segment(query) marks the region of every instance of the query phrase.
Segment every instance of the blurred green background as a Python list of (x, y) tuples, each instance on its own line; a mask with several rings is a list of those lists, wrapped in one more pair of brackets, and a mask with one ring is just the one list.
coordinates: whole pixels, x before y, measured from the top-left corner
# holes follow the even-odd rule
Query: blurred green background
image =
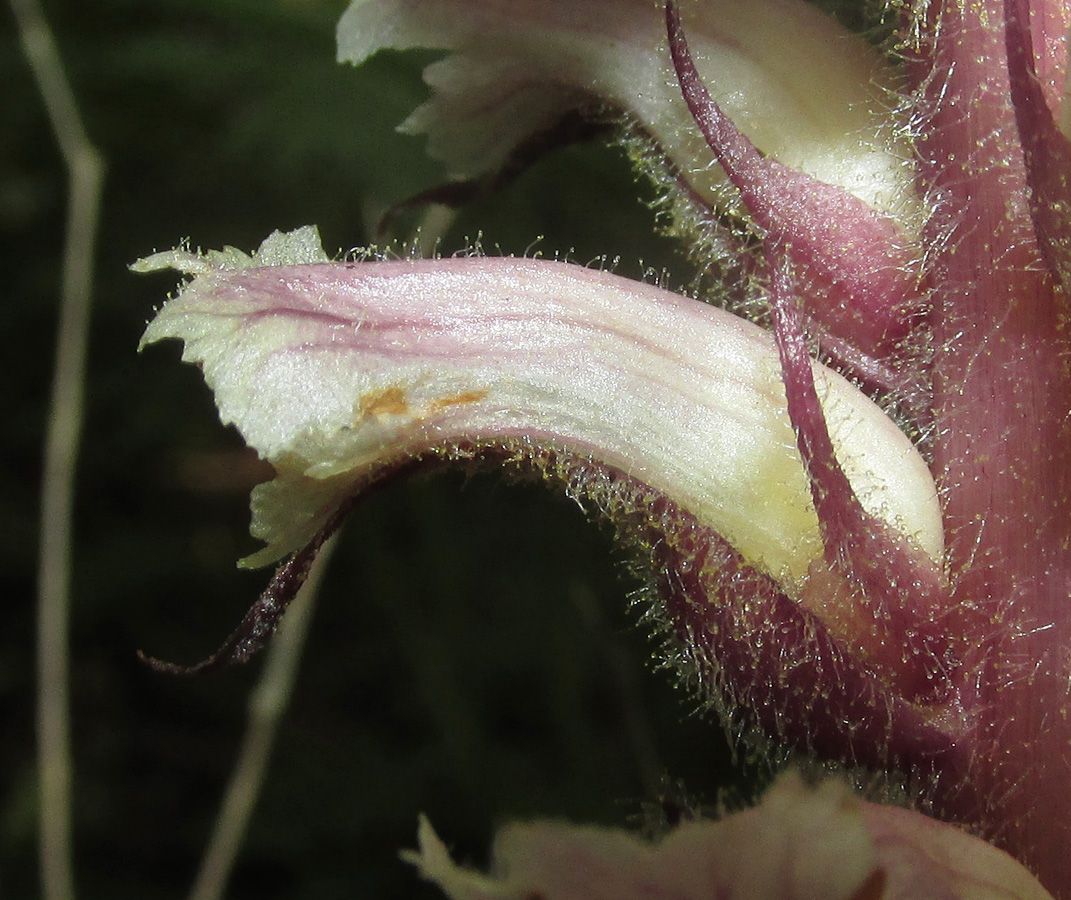
[[(317, 223), (329, 253), (369, 243), (366, 225), (387, 206), (443, 180), (419, 141), (392, 130), (425, 94), (418, 73), (429, 54), (384, 55), (359, 70), (334, 64), (334, 24), (345, 3), (333, 0), (99, 0), (46, 3), (88, 130), (107, 163), (90, 351), (85, 436), (79, 467), (71, 654), (75, 767), (76, 872), (82, 897), (176, 897), (188, 891), (244, 726), (246, 700), (261, 665), (190, 680), (156, 676), (138, 663), (135, 650), (189, 663), (213, 651), (268, 580), (268, 572), (238, 572), (234, 560), (256, 547), (247, 534), (247, 493), (256, 470), (235, 434), (222, 428), (197, 370), (179, 365), (177, 344), (134, 352), (146, 320), (176, 283), (172, 276), (132, 276), (129, 262), (188, 237), (195, 246), (252, 249), (274, 229)], [(636, 587), (609, 536), (569, 502), (542, 487), (447, 474), (394, 485), (353, 514), (328, 574), (294, 695), (229, 896), (237, 899), (435, 896), (396, 855), (414, 843), (417, 814), (423, 810), (462, 858), (481, 863), (495, 824), (513, 817), (547, 816), (636, 825), (646, 805), (684, 780), (691, 794), (711, 800), (733, 774), (723, 730), (657, 664), (656, 646), (628, 601)], [(52, 361), (66, 197), (64, 170), (6, 8), (0, 14), (0, 225), (3, 280), (3, 454), (0, 466), (0, 590), (5, 611), (0, 636), (0, 892), (4, 897), (37, 897), (33, 707), (34, 602), (40, 458)], [(687, 266), (655, 232), (655, 220), (619, 151), (574, 146), (541, 162), (501, 194), (463, 212), (442, 248), (453, 253), (479, 238), (488, 253), (566, 252), (582, 263), (605, 254), (627, 276), (669, 266), (672, 285), (688, 281)]]

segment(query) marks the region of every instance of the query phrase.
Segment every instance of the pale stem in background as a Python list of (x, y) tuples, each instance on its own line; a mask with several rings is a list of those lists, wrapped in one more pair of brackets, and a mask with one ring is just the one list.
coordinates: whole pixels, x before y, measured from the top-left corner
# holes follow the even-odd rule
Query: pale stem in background
[[(235, 765), (224, 794), (213, 832), (208, 841), (189, 900), (220, 900), (223, 896), (263, 784), (279, 723), (288, 708), (317, 594), (329, 559), (335, 548), (336, 538), (332, 538), (323, 547), (269, 649), (269, 656), (249, 701), (247, 726)], [(431, 204), (422, 216), (410, 243), (419, 256), (431, 256), (456, 217), (453, 209)]]
[(62, 290), (42, 478), (38, 588), (37, 667), (37, 732), (38, 738), (40, 868), (44, 900), (70, 900), (74, 895), (72, 867), (71, 805), (72, 762), (70, 750), (68, 636), (72, 518), (76, 461), (81, 433), (85, 364), (94, 255), (104, 168), (102, 158), (88, 138), (52, 33), (37, 0), (11, 0), (23, 48), (37, 83), (67, 170), (70, 196), (66, 226)]
[(190, 900), (218, 900), (223, 897), (265, 777), (278, 726), (288, 706), (319, 587), (336, 543), (336, 537), (326, 543), (315, 561), (305, 582), (287, 611), (287, 615), (271, 643), (261, 676), (249, 700), (247, 726), (237, 760), (224, 794), (213, 832), (206, 847), (196, 880), (189, 896)]
[(412, 244), (418, 255), (423, 258), (435, 256), (442, 238), (452, 225), (457, 215), (456, 209), (436, 204), (432, 204), (427, 207), (415, 232)]

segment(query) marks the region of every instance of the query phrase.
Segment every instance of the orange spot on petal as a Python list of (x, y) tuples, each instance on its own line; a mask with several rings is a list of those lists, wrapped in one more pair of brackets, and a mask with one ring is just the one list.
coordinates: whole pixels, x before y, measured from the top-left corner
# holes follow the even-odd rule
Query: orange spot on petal
[(451, 396), (442, 398), (433, 402), (430, 407), (430, 412), (436, 412), (451, 406), (472, 404), (482, 400), (489, 394), (487, 389), (467, 391)]
[(404, 389), (394, 386), (369, 394), (363, 395), (359, 400), (359, 410), (362, 416), (404, 415), (410, 412)]

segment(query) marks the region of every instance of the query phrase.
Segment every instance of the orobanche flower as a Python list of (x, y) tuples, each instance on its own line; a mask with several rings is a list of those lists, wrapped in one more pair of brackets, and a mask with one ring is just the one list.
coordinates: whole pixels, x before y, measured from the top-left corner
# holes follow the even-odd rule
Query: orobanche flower
[(948, 898), (952, 900), (1046, 900), (1049, 896), (1029, 873), (1004, 853), (956, 829), (902, 809), (865, 803), (850, 795), (844, 785), (832, 782), (810, 787), (792, 772), (777, 781), (756, 807), (717, 821), (686, 821), (654, 844), (617, 830), (542, 822), (507, 826), (496, 836), (491, 873), (487, 876), (455, 865), (427, 821), (420, 824), (420, 852), (405, 854), (425, 878), (438, 884), (454, 900), (527, 900), (534, 897), (640, 900), (654, 896), (694, 900), (722, 898), (864, 900), (875, 898)]
[[(458, 0), (423, 0), (418, 4), (367, 0), (350, 4), (338, 27), (338, 60), (358, 64), (381, 49), (442, 48), (453, 52), (427, 69), (424, 77), (436, 93), (401, 126), (405, 131), (429, 134), (431, 150), (457, 175), (473, 178), (501, 167), (532, 138), (555, 127), (571, 113), (625, 115), (657, 144), (673, 168), (708, 205), (718, 202), (724, 175), (715, 165), (666, 66), (668, 55), (665, 28), (648, 0), (599, 0), (573, 5), (535, 0), (469, 3)], [(821, 181), (847, 189), (877, 209), (912, 218), (910, 148), (904, 135), (896, 135), (885, 120), (894, 73), (873, 48), (837, 29), (814, 6), (782, 0), (708, 0), (686, 8), (694, 54), (708, 88), (721, 97), (725, 113), (765, 153)]]
[[(312, 227), (270, 237), (255, 254), (172, 251), (140, 261), (142, 271), (172, 266), (193, 277), (150, 324), (143, 342), (179, 337), (215, 392), (219, 411), (278, 473), (253, 494), (253, 532), (267, 543), (249, 564), (284, 560), (266, 593), (222, 650), (197, 669), (244, 659), (265, 640), (325, 538), (376, 481), (432, 460), (477, 461), (539, 471), (611, 521), (621, 540), (652, 562), (651, 601), (677, 643), (673, 655), (728, 720), (826, 760), (885, 771), (915, 786), (920, 810), (971, 829), (1032, 868), (1053, 894), (1071, 900), (1071, 723), (1067, 714), (1071, 679), (1071, 399), (1065, 282), (1071, 272), (1071, 147), (1061, 130), (1071, 6), (1066, 0), (920, 0), (899, 10), (899, 41), (888, 59), (801, 2), (701, 0), (662, 13), (646, 0), (355, 0), (339, 25), (339, 58), (357, 63), (383, 48), (432, 47), (451, 51), (425, 73), (435, 93), (404, 127), (424, 132), (463, 185), (487, 185), (586, 122), (619, 121), (640, 165), (664, 186), (666, 207), (719, 288), (716, 306), (583, 267), (528, 259), (330, 260)], [(866, 847), (836, 872), (822, 896), (1034, 896), (1022, 870), (990, 847), (922, 814), (860, 806)], [(625, 874), (644, 860), (682, 890), (673, 855), (693, 838), (673, 836), (655, 850), (615, 837), (541, 833), (508, 844), (507, 859), (535, 859), (534, 845)], [(576, 883), (496, 881), (456, 870), (427, 830), (418, 865), (455, 896), (576, 896)], [(946, 894), (917, 874), (930, 866), (959, 872)], [(918, 852), (898, 870), (882, 853), (883, 839)], [(870, 827), (885, 814), (905, 827), (897, 838)], [(801, 793), (792, 802), (817, 811), (827, 795)], [(733, 884), (732, 858), (710, 884)], [(892, 880), (895, 871), (917, 873), (909, 889)], [(784, 896), (810, 896), (789, 880)]]

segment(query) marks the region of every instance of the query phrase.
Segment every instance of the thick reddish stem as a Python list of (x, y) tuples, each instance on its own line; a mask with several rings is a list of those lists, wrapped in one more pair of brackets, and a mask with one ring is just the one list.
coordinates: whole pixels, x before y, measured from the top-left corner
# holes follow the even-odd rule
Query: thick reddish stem
[(1061, 298), (1038, 241), (1022, 144), (1009, 82), (1002, 0), (954, 0), (930, 6), (923, 31), (932, 38), (909, 67), (919, 95), (919, 184), (934, 206), (926, 234), (933, 302), (935, 433), (933, 443), (934, 466), (943, 498), (954, 597), (959, 604), (984, 612), (990, 629), (980, 636), (972, 683), (981, 715), (975, 755), (967, 772), (951, 774), (941, 786), (943, 813), (965, 818), (1037, 870), (1050, 891), (1071, 898), (1071, 869), (1064, 860), (1071, 833), (1071, 725), (1067, 717), (1071, 623), (1067, 606), (1071, 586), (1068, 405), (1071, 395)]

